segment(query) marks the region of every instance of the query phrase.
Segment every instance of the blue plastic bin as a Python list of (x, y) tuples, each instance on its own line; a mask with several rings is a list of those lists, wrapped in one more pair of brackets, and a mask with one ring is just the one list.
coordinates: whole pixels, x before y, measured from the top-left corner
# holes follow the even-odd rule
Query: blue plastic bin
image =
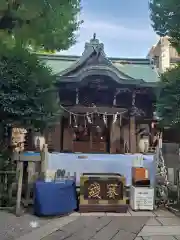
[(77, 205), (76, 190), (75, 184), (73, 180), (66, 180), (63, 182), (48, 182), (38, 181), (35, 183), (34, 192), (34, 213), (39, 216), (50, 216), (61, 215), (65, 214), (70, 213), (76, 209), (77, 209)]

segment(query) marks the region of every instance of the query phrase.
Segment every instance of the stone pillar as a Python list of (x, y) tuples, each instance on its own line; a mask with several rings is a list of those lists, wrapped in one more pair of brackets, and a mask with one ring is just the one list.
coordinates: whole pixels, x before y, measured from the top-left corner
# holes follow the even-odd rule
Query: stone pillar
[(130, 153), (136, 153), (136, 146), (137, 148), (136, 139), (136, 127), (135, 116), (130, 116), (129, 129), (129, 139)]

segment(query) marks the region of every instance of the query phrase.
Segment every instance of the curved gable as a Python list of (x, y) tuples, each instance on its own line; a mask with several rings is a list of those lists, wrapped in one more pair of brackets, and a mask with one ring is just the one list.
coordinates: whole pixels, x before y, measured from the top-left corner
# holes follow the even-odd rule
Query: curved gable
[[(99, 74), (104, 75), (105, 73), (108, 75), (114, 76), (114, 79), (120, 83), (125, 82), (123, 83), (130, 84), (156, 84), (159, 80), (159, 76), (155, 66), (151, 63), (149, 59), (132, 59), (108, 58), (104, 51), (104, 46), (95, 36), (87, 43), (85, 45), (84, 51), (81, 57), (77, 56), (48, 55), (39, 55), (40, 59), (45, 62), (48, 66), (52, 68), (53, 72), (57, 77), (61, 81), (74, 81), (72, 82), (80, 81), (85, 75), (90, 74)], [(84, 73), (87, 71), (89, 73)]]

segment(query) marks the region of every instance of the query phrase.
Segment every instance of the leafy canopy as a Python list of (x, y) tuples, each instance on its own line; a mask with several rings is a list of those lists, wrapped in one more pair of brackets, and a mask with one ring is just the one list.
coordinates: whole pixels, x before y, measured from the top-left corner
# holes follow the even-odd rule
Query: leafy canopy
[(163, 74), (162, 73), (160, 84), (160, 90), (161, 88), (160, 94), (157, 100), (157, 110), (162, 120), (163, 125), (169, 126), (176, 125), (180, 123), (180, 67), (178, 64), (177, 66), (169, 70)]
[(43, 127), (54, 119), (60, 114), (59, 105), (57, 99), (57, 89), (54, 88), (55, 78), (50, 69), (46, 66), (38, 59), (36, 55), (28, 52), (28, 50), (22, 48), (17, 46), (9, 50), (5, 45), (0, 45), (0, 114), (0, 120), (10, 124), (15, 122), (25, 127), (30, 123), (36, 127)]
[(161, 36), (168, 36), (170, 37), (170, 41), (175, 48), (176, 48), (179, 53), (180, 51), (180, 1), (178, 0), (150, 0), (150, 5), (149, 3), (151, 14), (151, 19), (153, 23), (153, 27), (157, 34)]
[(57, 89), (55, 89), (55, 78), (50, 69), (38, 60), (37, 56), (30, 52), (35, 51), (53, 53), (57, 50), (63, 50), (68, 49), (71, 45), (75, 43), (76, 33), (81, 22), (77, 19), (80, 11), (80, 7), (81, 0), (0, 0), (0, 40), (1, 38), (0, 48), (0, 120), (8, 122), (19, 122), (21, 126), (25, 126), (28, 122), (37, 127), (39, 126), (43, 127), (54, 119), (59, 115), (60, 108), (57, 102)]
[(39, 49), (44, 49), (48, 51), (61, 50), (68, 49), (71, 45), (75, 43), (75, 34), (79, 27), (80, 22), (78, 19), (78, 15), (80, 11), (80, 4), (81, 0), (0, 0), (0, 38), (7, 42), (11, 45), (14, 41), (18, 41), (22, 44), (26, 46), (36, 47)]

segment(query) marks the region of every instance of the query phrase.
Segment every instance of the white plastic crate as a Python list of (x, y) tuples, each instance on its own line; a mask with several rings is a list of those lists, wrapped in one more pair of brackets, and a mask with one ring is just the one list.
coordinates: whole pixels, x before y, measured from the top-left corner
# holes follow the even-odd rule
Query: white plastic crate
[(134, 210), (153, 210), (154, 206), (154, 188), (150, 187), (139, 187), (131, 186), (130, 189), (130, 205), (133, 211)]
[(134, 154), (133, 167), (143, 167), (144, 166), (144, 162), (143, 155), (141, 154)]

